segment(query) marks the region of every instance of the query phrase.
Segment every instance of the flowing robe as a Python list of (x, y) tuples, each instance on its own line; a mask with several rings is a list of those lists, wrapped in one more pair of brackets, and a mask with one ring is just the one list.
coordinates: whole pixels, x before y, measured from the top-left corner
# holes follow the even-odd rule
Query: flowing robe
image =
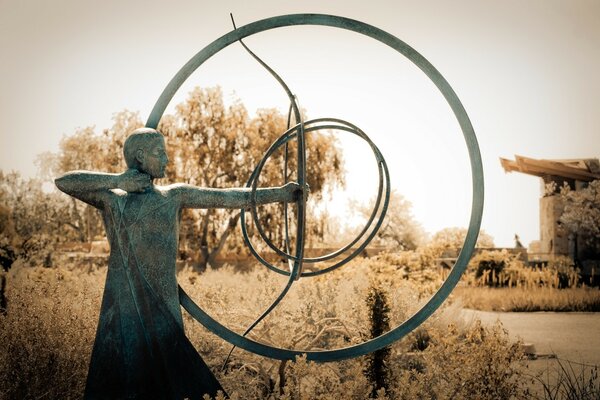
[(177, 254), (181, 205), (174, 190), (154, 187), (143, 193), (127, 193), (118, 189), (107, 191), (93, 205), (101, 210), (111, 250), (99, 321), (89, 369), (85, 392), (85, 399), (201, 399), (205, 393), (215, 396), (218, 390), (224, 390), (185, 335), (178, 293), (175, 265)]

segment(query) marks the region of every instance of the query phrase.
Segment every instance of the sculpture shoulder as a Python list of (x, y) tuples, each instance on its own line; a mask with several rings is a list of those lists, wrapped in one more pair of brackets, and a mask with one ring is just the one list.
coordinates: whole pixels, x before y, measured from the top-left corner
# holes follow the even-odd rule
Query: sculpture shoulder
[(186, 190), (182, 188), (187, 185), (177, 183), (163, 186), (154, 186), (151, 192), (152, 196), (156, 197), (155, 201), (163, 200), (173, 204), (180, 207), (181, 199), (181, 193)]
[(170, 185), (166, 186), (155, 186), (144, 192), (128, 192), (121, 189), (112, 189), (108, 190), (110, 199), (110, 206), (117, 206), (121, 208), (125, 206), (126, 203), (134, 204), (141, 203), (162, 203), (174, 201), (176, 202), (178, 194), (176, 190), (172, 190), (174, 185)]
[(155, 186), (155, 191), (162, 196), (166, 198), (171, 198), (176, 199), (181, 198), (181, 196), (193, 191), (200, 189), (200, 188), (194, 186), (189, 184), (181, 183), (175, 183), (170, 185), (162, 186)]
[(181, 194), (181, 192), (185, 190), (184, 188), (190, 185), (180, 183), (176, 183), (164, 186), (154, 186), (154, 193), (166, 199), (169, 198), (175, 198)]

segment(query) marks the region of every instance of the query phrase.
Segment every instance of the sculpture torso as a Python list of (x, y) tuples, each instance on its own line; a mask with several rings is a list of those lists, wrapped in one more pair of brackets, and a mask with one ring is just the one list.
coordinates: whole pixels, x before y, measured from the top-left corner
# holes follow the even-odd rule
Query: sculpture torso
[(175, 265), (177, 254), (179, 229), (180, 209), (178, 203), (168, 188), (154, 187), (142, 193), (129, 193), (114, 189), (102, 212), (104, 221), (111, 250), (109, 261), (109, 270), (126, 267), (132, 263), (136, 264), (142, 276), (159, 297), (163, 300), (178, 322), (182, 325), (182, 318), (179, 304)]
[(88, 399), (121, 398), (182, 398), (201, 399), (205, 392), (214, 396), (222, 388), (184, 334), (175, 267), (178, 243), (179, 220), (181, 207), (176, 191), (154, 186), (141, 193), (131, 193), (113, 189), (99, 195), (99, 201), (95, 203), (102, 213), (111, 249), (108, 270), (97, 332), (84, 397)]

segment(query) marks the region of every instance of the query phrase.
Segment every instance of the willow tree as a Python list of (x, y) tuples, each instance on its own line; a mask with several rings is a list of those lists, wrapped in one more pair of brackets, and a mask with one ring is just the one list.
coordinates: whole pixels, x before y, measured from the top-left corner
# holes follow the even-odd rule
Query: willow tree
[[(421, 224), (415, 218), (412, 212), (412, 203), (409, 201), (400, 193), (396, 189), (392, 189), (389, 203), (385, 218), (374, 239), (374, 244), (394, 249), (399, 251), (414, 250), (422, 244), (425, 240), (426, 234)], [(371, 213), (377, 198), (371, 198), (367, 204), (352, 203), (352, 207), (366, 220)]]
[[(125, 165), (122, 152), (123, 143), (129, 132), (144, 125), (138, 114), (126, 110), (113, 115), (113, 126), (98, 133), (93, 127), (79, 128), (74, 134), (65, 136), (61, 140), (58, 153), (47, 152), (38, 156), (37, 162), (42, 179), (51, 180), (69, 171), (76, 170), (85, 170), (115, 173), (123, 172)], [(61, 228), (57, 234), (70, 238), (71, 234), (76, 234), (76, 239), (81, 242), (91, 242), (95, 237), (105, 234), (99, 213), (93, 207), (71, 197), (64, 196), (65, 201), (68, 205), (69, 217), (57, 222)]]
[[(165, 134), (171, 163), (166, 172), (170, 181), (181, 181), (200, 186), (211, 187), (244, 187), (269, 146), (287, 129), (287, 118), (275, 109), (260, 109), (254, 118), (250, 118), (246, 109), (239, 101), (225, 107), (220, 88), (195, 88), (183, 103), (177, 106), (175, 115), (164, 117), (158, 129)], [(240, 219), (240, 210), (207, 209), (203, 210), (185, 210), (182, 222), (181, 251), (201, 255), (197, 260), (201, 267), (210, 262), (226, 247), (230, 252), (243, 253), (240, 236), (231, 237)], [(324, 133), (312, 133), (307, 135), (307, 179), (311, 192), (311, 201), (319, 201), (327, 189), (344, 183), (342, 160), (334, 137)], [(260, 186), (282, 185), (286, 180), (295, 180), (296, 154), (295, 142), (291, 141), (287, 150), (283, 147), (276, 151), (265, 165), (259, 181)], [(259, 208), (259, 218), (270, 240), (284, 248), (283, 210), (281, 205), (270, 205)], [(313, 224), (311, 231), (317, 235), (323, 233)], [(250, 226), (251, 233), (257, 234)]]
[[(199, 186), (224, 188), (245, 186), (252, 172), (268, 148), (287, 129), (287, 118), (275, 109), (261, 109), (251, 118), (244, 106), (237, 100), (227, 107), (224, 103), (221, 88), (206, 88), (194, 88), (184, 102), (176, 106), (175, 113), (163, 117), (158, 128), (165, 135), (167, 151), (170, 161), (163, 184), (181, 182)], [(62, 139), (59, 154), (40, 156), (42, 169), (50, 175), (58, 176), (66, 171), (80, 169), (120, 173), (125, 167), (122, 154), (123, 143), (129, 132), (143, 125), (137, 113), (124, 111), (114, 116), (114, 125), (98, 134), (91, 128), (82, 129)], [(180, 255), (195, 262), (202, 268), (224, 250), (239, 253), (243, 248), (240, 235), (232, 235), (240, 218), (240, 210), (207, 209), (203, 210), (184, 210), (182, 217), (180, 240)], [(343, 164), (336, 139), (329, 134), (323, 132), (307, 134), (307, 179), (311, 191), (310, 202), (319, 201), (328, 188), (343, 184)], [(260, 186), (282, 185), (286, 180), (295, 180), (296, 157), (295, 143), (291, 140), (286, 158), (284, 146), (278, 150), (266, 164), (259, 182)], [(281, 205), (270, 205), (259, 208), (259, 215), (267, 235), (277, 245), (284, 246), (283, 211)], [(76, 226), (81, 228), (82, 236), (89, 240), (101, 230), (99, 216), (89, 207), (78, 202), (71, 204)], [(316, 223), (308, 228), (314, 235), (323, 234)], [(256, 236), (256, 231), (250, 227), (251, 234)], [(283, 165), (287, 159), (287, 174)], [(290, 222), (294, 213), (290, 207)]]

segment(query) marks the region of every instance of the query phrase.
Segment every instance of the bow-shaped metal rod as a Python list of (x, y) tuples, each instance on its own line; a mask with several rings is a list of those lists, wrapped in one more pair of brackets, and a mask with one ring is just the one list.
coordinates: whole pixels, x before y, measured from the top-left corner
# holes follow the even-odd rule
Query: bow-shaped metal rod
[[(297, 142), (297, 182), (302, 189), (306, 186), (306, 159), (305, 144), (304, 123), (300, 110), (296, 96), (291, 91), (289, 87), (280, 76), (245, 44), (241, 38), (239, 42), (250, 55), (274, 77), (284, 90), (290, 101), (290, 108), (293, 112), (298, 129)], [(301, 198), (298, 200), (296, 250), (297, 256), (296, 264), (299, 271), (296, 279), (298, 279), (302, 270), (302, 264), (305, 230), (305, 205), (306, 199), (304, 189)], [(230, 12), (230, 15), (234, 29), (237, 29), (233, 16)], [(290, 118), (288, 115), (288, 129), (290, 125)], [(284, 173), (287, 181), (287, 167)], [(255, 175), (254, 180), (259, 179)], [(289, 239), (286, 235), (286, 243)], [(286, 155), (287, 153), (287, 142), (286, 144)], [(287, 223), (287, 217), (285, 222)]]
[[(267, 316), (269, 315), (288, 293), (294, 281), (298, 279), (301, 275), (303, 262), (305, 227), (305, 221), (306, 197), (304, 189), (306, 185), (306, 160), (304, 126), (302, 117), (296, 97), (292, 93), (288, 86), (278, 74), (259, 57), (240, 39), (239, 42), (250, 55), (274, 77), (285, 91), (290, 101), (290, 109), (288, 113), (288, 119), (287, 123), (289, 128), (291, 116), (291, 111), (293, 111), (297, 129), (297, 182), (302, 189), (302, 194), (297, 202), (297, 210), (296, 214), (297, 220), (296, 247), (296, 260), (288, 260), (290, 267), (290, 276), (286, 285), (280, 294), (272, 303), (246, 330), (242, 336), (245, 336)], [(252, 186), (251, 207), (255, 210), (255, 197), (258, 175), (253, 173), (250, 179)], [(289, 235), (287, 205), (286, 203), (284, 212), (285, 224), (285, 244), (287, 252), (289, 252)], [(284, 178), (287, 182), (287, 163), (288, 147), (286, 142), (285, 149)], [(228, 355), (223, 365), (224, 370), (232, 353), (236, 346), (233, 346)], [(230, 13), (232, 23), (235, 31), (237, 29), (233, 15)]]

